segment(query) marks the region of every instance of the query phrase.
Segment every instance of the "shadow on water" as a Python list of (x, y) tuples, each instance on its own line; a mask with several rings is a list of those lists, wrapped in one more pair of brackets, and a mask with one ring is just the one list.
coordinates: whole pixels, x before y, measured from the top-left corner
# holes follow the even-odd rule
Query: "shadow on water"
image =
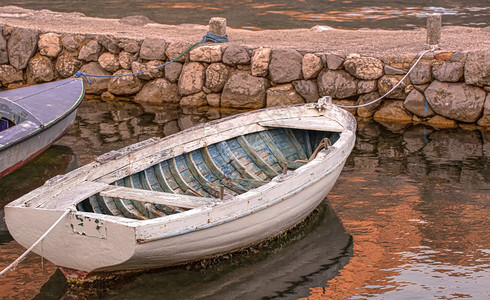
[[(310, 286), (321, 286), (336, 275), (341, 268), (347, 264), (352, 254), (352, 238), (345, 231), (341, 222), (325, 200), (308, 219), (286, 234), (260, 245), (235, 254), (222, 256), (214, 262), (204, 261), (186, 266), (169, 268), (143, 274), (117, 284), (120, 287), (105, 287), (95, 290), (73, 291), (69, 290), (63, 295), (75, 297), (85, 297), (87, 292), (96, 292), (87, 297), (101, 297), (109, 299), (135, 299), (144, 295), (145, 299), (160, 299), (163, 295), (169, 299), (254, 299), (295, 298), (309, 296)], [(57, 298), (63, 296), (62, 291), (66, 289), (66, 282), (61, 272), (57, 271), (42, 288), (36, 299)]]

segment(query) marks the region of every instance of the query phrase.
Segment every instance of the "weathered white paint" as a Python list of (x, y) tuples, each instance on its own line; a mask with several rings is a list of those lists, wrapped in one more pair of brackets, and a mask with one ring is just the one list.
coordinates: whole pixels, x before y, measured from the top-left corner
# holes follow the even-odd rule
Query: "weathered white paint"
[[(347, 112), (335, 107), (320, 114), (313, 103), (297, 106), (272, 108), (246, 113), (194, 127), (163, 139), (153, 139), (101, 156), (94, 162), (48, 182), (43, 186), (5, 206), (6, 222), (13, 237), (23, 246), (28, 247), (67, 209), (87, 198), (87, 189), (93, 189), (92, 195), (98, 193), (157, 203), (161, 201), (182, 201), (193, 200), (199, 207), (177, 214), (146, 220), (138, 220), (121, 217), (82, 212), (73, 212), (74, 217), (96, 219), (104, 224), (104, 234), (87, 236), (80, 235), (70, 227), (70, 219), (56, 227), (43, 243), (43, 251), (38, 246), (33, 250), (57, 265), (86, 272), (127, 270), (168, 266), (225, 253), (248, 246), (281, 233), (304, 219), (325, 197), (335, 182), (355, 142), (355, 119)], [(157, 196), (152, 192), (133, 191), (129, 188), (108, 188), (107, 184), (128, 175), (145, 169), (163, 160), (230, 138), (266, 129), (258, 123), (299, 118), (313, 119), (316, 127), (324, 121), (326, 132), (331, 127), (332, 121), (338, 122), (343, 128), (339, 139), (333, 146), (321, 151), (313, 161), (297, 169), (277, 176), (269, 183), (240, 195), (226, 198), (224, 200), (184, 196), (171, 198), (164, 194)], [(296, 121), (294, 126), (301, 129), (301, 121)]]

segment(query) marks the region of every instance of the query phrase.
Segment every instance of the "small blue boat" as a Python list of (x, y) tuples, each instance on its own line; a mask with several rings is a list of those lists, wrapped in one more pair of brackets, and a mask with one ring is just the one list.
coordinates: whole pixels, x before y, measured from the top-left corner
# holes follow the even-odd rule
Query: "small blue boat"
[(0, 91), (0, 178), (16, 170), (40, 154), (56, 141), (68, 130), (75, 120), (77, 109), (84, 97), (85, 92), (83, 80), (76, 78), (71, 78), (53, 82), (11, 90)]

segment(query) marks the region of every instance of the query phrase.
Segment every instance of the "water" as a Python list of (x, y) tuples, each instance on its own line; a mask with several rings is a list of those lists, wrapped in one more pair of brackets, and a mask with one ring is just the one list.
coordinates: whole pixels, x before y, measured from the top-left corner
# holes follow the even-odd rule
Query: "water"
[[(205, 267), (174, 268), (143, 274), (84, 292), (110, 299), (134, 299), (143, 296), (150, 299), (232, 299), (283, 298), (294, 299), (302, 297), (332, 299), (338, 298), (429, 299), (489, 298), (490, 280), (489, 272), (490, 242), (490, 132), (457, 129), (436, 131), (426, 127), (388, 128), (374, 122), (360, 121), (356, 146), (341, 175), (326, 201), (314, 215), (297, 230), (259, 249), (249, 249), (247, 253), (224, 257), (220, 261)], [(80, 108), (76, 123), (59, 142), (27, 166), (0, 180), (0, 207), (43, 183), (46, 179), (92, 161), (97, 155), (155, 136), (173, 133), (199, 123), (226, 116), (237, 112), (205, 108), (188, 110), (139, 104), (121, 101), (104, 102), (97, 99), (85, 99)], [(0, 279), (0, 298), (23, 298), (52, 299), (81, 296), (76, 292), (68, 290), (62, 274), (53, 265), (31, 253), (16, 269)], [(25, 250), (8, 235), (0, 222), (0, 268), (4, 268)]]
[(88, 16), (110, 18), (119, 18), (130, 15), (143, 15), (158, 23), (171, 24), (178, 24), (189, 23), (206, 25), (211, 17), (223, 17), (227, 18), (228, 25), (234, 28), (245, 28), (255, 30), (265, 29), (308, 28), (318, 25), (349, 29), (366, 28), (401, 29), (413, 29), (419, 27), (425, 27), (427, 14), (436, 12), (443, 15), (443, 25), (456, 25), (478, 27), (487, 27), (490, 16), (490, 2), (486, 0), (449, 1), (445, 0), (394, 0), (378, 2), (367, 0), (331, 0), (327, 1), (315, 0), (289, 1), (284, 0), (256, 1), (247, 0), (229, 1), (204, 0), (200, 1), (181, 0), (165, 1), (141, 0), (131, 1), (117, 0), (103, 1), (91, 0), (45, 0), (41, 1), (27, 0), (2, 0), (1, 5), (15, 5), (31, 9), (45, 9), (64, 12), (82, 12)]

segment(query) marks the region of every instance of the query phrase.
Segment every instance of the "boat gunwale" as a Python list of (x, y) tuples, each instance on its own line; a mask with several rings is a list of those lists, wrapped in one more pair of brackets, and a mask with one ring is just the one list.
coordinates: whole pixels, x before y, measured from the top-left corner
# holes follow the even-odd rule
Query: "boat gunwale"
[[(68, 78), (61, 81), (69, 81), (62, 85), (68, 84), (72, 82), (81, 82), (81, 92), (78, 97), (78, 98), (73, 104), (66, 112), (44, 124), (39, 124), (36, 128), (29, 131), (29, 133), (15, 140), (10, 143), (2, 144), (0, 142), (0, 152), (5, 151), (10, 148), (18, 144), (35, 137), (42, 132), (47, 130), (63, 120), (75, 111), (76, 111), (79, 106), (82, 102), (84, 98), (85, 94), (85, 85), (83, 80), (75, 78)], [(31, 120), (26, 120), (6, 130), (20, 128), (24, 122), (30, 121)], [(36, 119), (35, 115), (29, 112), (29, 114), (35, 117)]]

